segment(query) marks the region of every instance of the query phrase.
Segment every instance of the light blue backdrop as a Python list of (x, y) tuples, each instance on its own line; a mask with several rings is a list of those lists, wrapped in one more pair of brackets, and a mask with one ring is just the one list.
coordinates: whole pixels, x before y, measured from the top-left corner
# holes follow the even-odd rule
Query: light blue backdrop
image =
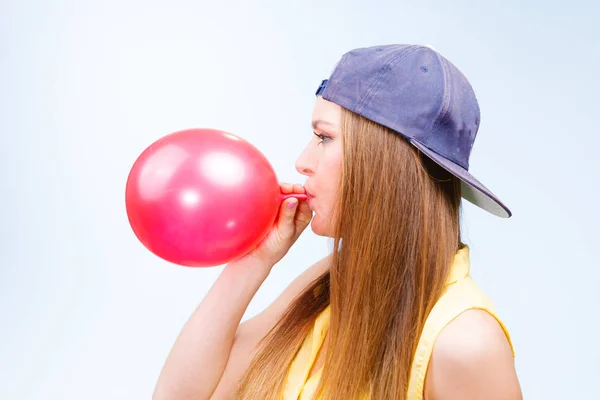
[[(504, 221), (465, 203), (463, 233), (472, 250), (473, 275), (491, 296), (514, 337), (518, 371), (526, 399), (600, 398), (596, 381), (600, 375), (600, 312), (598, 244), (599, 149), (600, 37), (598, 4), (591, 1), (305, 1), (296, 5), (283, 1), (183, 1), (1, 0), (0, 7), (0, 399), (148, 399), (174, 338), (223, 268), (196, 270), (168, 265), (145, 250), (132, 234), (124, 210), (124, 185), (131, 163), (148, 144), (169, 132), (190, 127), (215, 127), (241, 135), (261, 149), (272, 163), (282, 181), (305, 182), (294, 169), (295, 160), (311, 136), (310, 119), (316, 87), (346, 50), (363, 46), (392, 43), (431, 44), (468, 75), (481, 102), (482, 122), (471, 160), (471, 171), (510, 206), (515, 217)], [(293, 278), (329, 251), (330, 242), (307, 231), (257, 293), (244, 318), (254, 315), (270, 303)]]

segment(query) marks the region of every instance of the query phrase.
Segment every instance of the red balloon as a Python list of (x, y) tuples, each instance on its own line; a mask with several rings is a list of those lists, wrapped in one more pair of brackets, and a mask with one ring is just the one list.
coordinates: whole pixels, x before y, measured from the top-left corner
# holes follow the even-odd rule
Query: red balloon
[[(222, 265), (251, 251), (266, 235), (274, 222), (281, 202), (292, 195), (284, 195), (280, 192), (278, 180), (272, 166), (261, 152), (246, 140), (227, 132), (211, 129), (189, 129), (170, 134), (158, 140), (145, 149), (135, 162), (129, 174), (126, 186), (126, 206), (129, 222), (136, 236), (147, 249), (163, 259), (178, 265), (193, 267), (206, 267)], [(305, 195), (295, 195), (300, 199), (306, 199)]]

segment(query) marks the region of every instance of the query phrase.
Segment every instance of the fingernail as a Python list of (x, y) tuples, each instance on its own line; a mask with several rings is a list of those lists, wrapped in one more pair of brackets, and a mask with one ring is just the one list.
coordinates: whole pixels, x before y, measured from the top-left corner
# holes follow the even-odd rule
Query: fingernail
[(292, 198), (289, 203), (287, 207), (289, 209), (291, 209), (295, 207), (297, 203), (297, 199), (296, 198)]

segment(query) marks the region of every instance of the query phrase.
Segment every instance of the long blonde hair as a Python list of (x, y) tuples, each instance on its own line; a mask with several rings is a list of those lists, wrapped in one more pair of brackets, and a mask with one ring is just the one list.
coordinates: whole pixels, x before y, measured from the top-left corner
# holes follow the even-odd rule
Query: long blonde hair
[(405, 399), (413, 356), (427, 316), (443, 291), (455, 253), (463, 246), (460, 236), (459, 217), (461, 201), (460, 181), (424, 156), (401, 136), (382, 126), (342, 108), (343, 164), (336, 209), (334, 244), (330, 270), (317, 279), (294, 300), (282, 318), (260, 342), (257, 352), (239, 385), (236, 399), (280, 399), (289, 367), (319, 313), (331, 304), (328, 348), (316, 397), (334, 400), (360, 399), (366, 393), (373, 399)]

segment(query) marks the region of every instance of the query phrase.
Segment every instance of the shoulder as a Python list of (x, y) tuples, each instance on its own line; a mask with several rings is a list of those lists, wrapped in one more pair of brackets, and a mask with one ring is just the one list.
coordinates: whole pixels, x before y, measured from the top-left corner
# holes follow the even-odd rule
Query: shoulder
[(435, 342), (427, 373), (425, 388), (425, 392), (427, 400), (482, 399), (508, 399), (521, 400), (522, 396), (515, 368), (512, 350), (503, 329), (495, 318), (487, 312), (482, 310), (472, 309), (462, 313), (451, 322), (443, 329)]

